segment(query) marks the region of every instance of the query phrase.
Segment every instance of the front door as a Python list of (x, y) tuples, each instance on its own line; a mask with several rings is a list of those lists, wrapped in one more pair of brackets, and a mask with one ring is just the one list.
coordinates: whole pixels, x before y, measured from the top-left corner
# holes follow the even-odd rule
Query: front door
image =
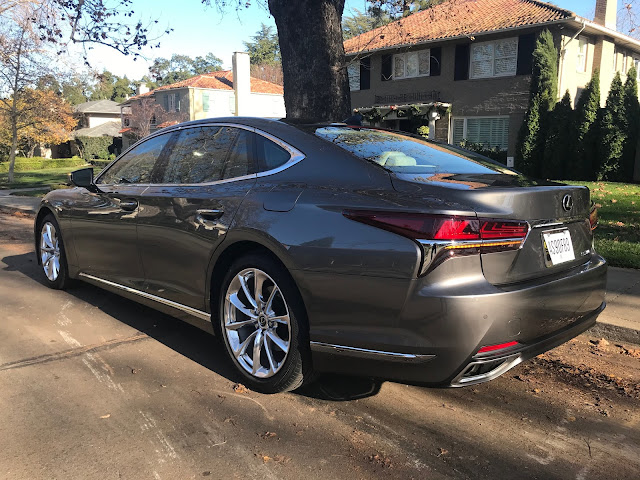
[(146, 277), (146, 286), (148, 293), (203, 311), (207, 310), (205, 303), (208, 264), (213, 252), (222, 240), (231, 224), (239, 206), (256, 181), (253, 153), (254, 133), (241, 128), (224, 126), (197, 126), (182, 130), (171, 153), (164, 160), (164, 164), (158, 171), (158, 183), (150, 186), (141, 197), (138, 218), (138, 239), (141, 257)]
[(166, 154), (171, 145), (172, 133), (152, 137), (139, 145), (117, 160), (109, 169), (98, 176), (96, 182), (99, 192), (82, 191), (82, 201), (75, 203), (70, 215), (75, 248), (80, 272), (137, 289), (143, 289), (144, 273), (137, 245), (137, 221), (142, 194), (148, 188), (154, 167), (159, 159)]

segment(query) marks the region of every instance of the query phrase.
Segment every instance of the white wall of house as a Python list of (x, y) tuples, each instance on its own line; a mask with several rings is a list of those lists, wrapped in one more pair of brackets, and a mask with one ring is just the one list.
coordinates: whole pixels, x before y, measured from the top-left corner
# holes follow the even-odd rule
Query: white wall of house
[[(193, 119), (199, 119), (216, 117), (231, 116), (235, 115), (235, 98), (234, 91), (230, 90), (194, 89), (193, 98), (194, 103), (193, 107)], [(283, 96), (272, 94), (251, 93), (249, 97), (249, 106), (246, 116), (274, 118), (283, 118), (286, 114)]]
[(85, 115), (88, 121), (88, 125), (85, 127), (92, 128), (101, 125), (108, 122), (114, 122), (112, 121), (120, 122), (121, 118), (119, 114), (112, 114), (114, 115), (107, 114), (97, 114), (89, 113)]

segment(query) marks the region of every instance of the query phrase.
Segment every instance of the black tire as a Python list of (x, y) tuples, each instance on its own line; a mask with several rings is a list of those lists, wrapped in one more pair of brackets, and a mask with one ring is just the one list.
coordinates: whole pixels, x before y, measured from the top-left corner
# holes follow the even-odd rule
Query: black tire
[[(298, 290), (286, 269), (277, 261), (265, 255), (249, 254), (238, 259), (231, 265), (222, 282), (218, 297), (218, 315), (215, 324), (216, 335), (220, 338), (235, 368), (243, 378), (243, 382), (252, 390), (264, 393), (277, 393), (294, 390), (311, 380), (312, 372), (306, 312)], [(245, 357), (239, 359), (234, 355), (225, 325), (225, 305), (228, 291), (232, 282), (237, 283), (236, 276), (248, 269), (258, 269), (269, 277), (265, 282), (265, 291), (269, 292), (270, 279), (277, 285), (282, 295), (279, 310), (288, 309), (289, 325), (282, 328), (288, 328), (289, 348), (277, 372), (268, 378), (260, 378), (245, 369), (247, 366), (246, 359), (244, 368), (241, 362)], [(275, 358), (276, 352), (282, 354), (267, 337), (266, 330), (264, 343), (271, 343), (271, 348), (261, 347), (272, 352), (266, 360), (266, 351), (261, 358), (269, 371), (275, 370), (268, 368), (271, 358)], [(254, 324), (246, 327), (247, 334), (260, 331), (257, 319)], [(240, 314), (244, 320), (249, 321), (250, 317)], [(255, 339), (261, 337), (254, 337), (251, 347), (255, 346)], [(274, 322), (275, 328), (283, 327)], [(239, 329), (237, 334), (239, 339), (241, 330)], [(241, 294), (246, 302), (247, 296)], [(255, 292), (255, 280), (253, 291)]]
[[(60, 290), (64, 290), (70, 285), (71, 281), (69, 274), (66, 253), (61, 230), (58, 223), (53, 214), (49, 213), (42, 218), (38, 224), (36, 244), (38, 261), (46, 285), (50, 288)], [(43, 261), (41, 248), (43, 231), (48, 224), (52, 225), (55, 229), (59, 251), (58, 261), (59, 267), (57, 274), (53, 279), (49, 277), (45, 268)]]

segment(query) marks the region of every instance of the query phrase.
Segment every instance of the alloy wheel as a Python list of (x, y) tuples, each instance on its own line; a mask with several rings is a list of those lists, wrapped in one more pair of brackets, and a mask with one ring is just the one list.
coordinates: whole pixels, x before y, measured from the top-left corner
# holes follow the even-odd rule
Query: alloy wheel
[(57, 232), (55, 226), (50, 222), (46, 222), (41, 226), (40, 245), (40, 249), (41, 263), (45, 274), (51, 282), (55, 282), (59, 276), (60, 270), (60, 245)]
[(289, 308), (281, 290), (273, 279), (262, 270), (255, 268), (247, 268), (239, 272), (232, 280), (226, 292), (222, 323), (223, 331), (236, 361), (248, 373), (257, 378), (270, 378), (282, 368), (288, 355), (291, 343), (291, 323)]

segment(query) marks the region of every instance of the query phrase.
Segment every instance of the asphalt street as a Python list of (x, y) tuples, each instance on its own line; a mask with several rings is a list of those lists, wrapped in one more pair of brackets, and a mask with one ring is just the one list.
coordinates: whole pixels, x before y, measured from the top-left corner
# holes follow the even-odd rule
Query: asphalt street
[(42, 282), (32, 247), (32, 217), (0, 213), (0, 479), (258, 479), (346, 479), (534, 478), (545, 479), (638, 479), (640, 473), (640, 351), (637, 346), (610, 344), (585, 336), (521, 366), (490, 383), (461, 389), (430, 389), (329, 375), (306, 391), (265, 396), (243, 388), (214, 337), (168, 316), (83, 283), (66, 292), (48, 290)]

